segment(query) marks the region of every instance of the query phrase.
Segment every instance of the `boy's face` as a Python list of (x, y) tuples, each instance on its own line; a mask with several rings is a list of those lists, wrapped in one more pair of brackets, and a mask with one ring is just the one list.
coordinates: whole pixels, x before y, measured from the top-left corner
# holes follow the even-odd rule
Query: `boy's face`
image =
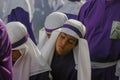
[(69, 53), (77, 44), (77, 39), (74, 37), (70, 35), (66, 34), (62, 32), (61, 32), (58, 37), (56, 41), (56, 45), (55, 45), (57, 53), (61, 55), (63, 55)]
[(20, 50), (12, 50), (12, 61), (16, 61), (21, 55), (22, 54), (18, 51)]

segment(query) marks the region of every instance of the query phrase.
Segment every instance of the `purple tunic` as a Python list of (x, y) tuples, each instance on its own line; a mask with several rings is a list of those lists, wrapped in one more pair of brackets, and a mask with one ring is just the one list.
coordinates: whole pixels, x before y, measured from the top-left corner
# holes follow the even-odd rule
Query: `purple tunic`
[[(120, 50), (119, 48), (120, 44), (120, 40), (115, 40), (110, 38), (111, 28), (112, 30), (112, 25), (113, 21), (119, 21), (120, 23), (120, 10), (117, 9), (120, 7), (120, 0), (104, 1), (106, 0), (92, 0), (90, 1), (89, 1), (85, 4), (82, 7), (79, 13), (79, 20), (83, 22), (83, 23), (86, 27), (87, 31), (85, 38), (87, 39), (89, 45), (91, 61), (98, 62), (107, 62), (118, 61), (116, 60), (120, 59)], [(112, 66), (112, 67), (100, 69), (95, 70), (95, 68), (92, 72), (92, 80), (118, 80), (115, 76), (115, 66)]]
[(20, 7), (16, 7), (18, 8), (13, 9), (9, 15), (8, 16), (8, 22), (17, 21), (19, 21), (25, 25), (27, 29), (31, 39), (32, 39), (35, 44), (36, 44), (36, 42), (33, 30), (32, 27), (33, 29), (32, 24), (29, 19), (29, 15), (28, 12), (27, 12), (21, 8)]
[(63, 56), (56, 54), (58, 53), (54, 53), (53, 59), (51, 65), (52, 70), (51, 73), (53, 77), (53, 80), (77, 80), (77, 70), (75, 70), (75, 63), (72, 51), (71, 53), (70, 53), (67, 55), (61, 55)]
[(11, 55), (12, 53), (11, 48), (11, 44), (7, 33), (6, 30), (4, 23), (0, 20), (0, 80), (12, 80), (12, 59)]

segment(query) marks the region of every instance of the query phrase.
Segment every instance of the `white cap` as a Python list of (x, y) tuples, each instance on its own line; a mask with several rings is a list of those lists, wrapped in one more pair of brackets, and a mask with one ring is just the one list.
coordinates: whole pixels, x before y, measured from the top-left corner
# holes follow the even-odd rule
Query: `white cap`
[(47, 16), (45, 21), (45, 25), (44, 23), (46, 29), (48, 29), (45, 31), (51, 32), (56, 29), (57, 29), (62, 26), (64, 25), (62, 24), (64, 24), (66, 20), (68, 20), (67, 16), (65, 16), (67, 15), (61, 12), (53, 12)]
[(28, 34), (27, 31), (26, 27), (21, 23), (19, 22), (11, 22), (6, 25), (8, 34), (10, 38), (12, 44), (13, 44), (19, 41), (23, 38)]
[[(70, 34), (75, 37), (78, 38), (83, 38), (85, 36), (86, 30), (85, 26), (79, 21), (72, 19), (70, 19), (66, 21), (63, 26), (60, 30), (63, 32)], [(68, 29), (61, 29), (63, 28), (70, 28)]]

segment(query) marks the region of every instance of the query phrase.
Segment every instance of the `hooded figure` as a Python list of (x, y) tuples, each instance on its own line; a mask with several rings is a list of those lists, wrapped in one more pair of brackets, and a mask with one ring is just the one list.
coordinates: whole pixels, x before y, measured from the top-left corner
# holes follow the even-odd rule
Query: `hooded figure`
[(6, 23), (14, 21), (18, 21), (24, 24), (25, 25), (30, 36), (30, 37), (33, 41), (34, 42), (36, 43), (35, 36), (34, 38), (33, 26), (33, 22), (32, 22), (34, 10), (34, 0), (20, 0), (22, 1), (16, 0), (5, 0), (4, 3), (5, 7), (4, 5), (4, 11), (3, 15), (4, 13), (4, 18), (6, 18)]
[[(119, 12), (118, 7), (120, 7), (120, 0), (92, 0), (90, 1), (89, 1), (82, 6), (81, 9), (79, 13), (79, 19), (86, 27), (87, 32), (85, 38), (87, 39), (90, 51), (90, 56), (92, 63), (92, 80), (118, 80), (118, 76), (117, 78), (115, 74), (115, 69), (117, 61), (120, 59), (120, 50), (119, 48), (120, 44), (120, 40), (114, 39), (117, 38), (115, 35), (119, 36), (118, 35), (118, 33), (120, 21), (120, 10)], [(114, 34), (115, 33), (117, 34)], [(120, 74), (119, 75), (120, 77)]]
[(71, 19), (69, 20), (67, 20), (62, 27), (52, 32), (50, 39), (49, 39), (41, 50), (42, 54), (42, 55), (46, 60), (51, 67), (52, 71), (51, 72), (51, 78), (53, 78), (53, 80), (91, 80), (91, 74), (90, 76), (91, 70), (91, 68), (89, 55), (89, 51), (87, 43), (87, 41), (83, 38), (86, 32), (86, 30), (84, 26), (81, 22)]
[[(23, 24), (19, 22), (11, 22), (7, 24), (7, 29), (10, 39), (12, 43), (12, 48), (13, 54), (12, 52), (13, 57), (12, 55), (13, 63), (13, 71), (14, 75), (13, 73), (14, 80), (39, 80), (37, 79), (42, 80), (47, 80), (48, 76), (46, 72), (50, 70), (49, 66), (48, 65), (44, 60), (40, 53), (40, 52), (37, 47), (29, 37), (27, 31), (27, 30)], [(45, 75), (42, 75), (42, 73), (45, 73)], [(15, 53), (14, 53), (16, 50), (17, 52)], [(19, 54), (17, 53), (18, 52), (19, 52)], [(19, 56), (17, 56), (18, 54)]]
[(12, 59), (11, 52), (12, 54), (11, 47), (12, 49), (11, 44), (6, 30), (6, 27), (2, 20), (0, 20), (0, 80), (12, 80)]
[(52, 32), (53, 31), (61, 27), (62, 25), (63, 27), (63, 23), (64, 24), (66, 20), (68, 20), (67, 16), (63, 13), (59, 12), (53, 12), (47, 16), (44, 24), (45, 24), (45, 28), (44, 26), (39, 32), (39, 39), (38, 48), (41, 49), (44, 45), (46, 41), (47, 41), (50, 36), (50, 35)]

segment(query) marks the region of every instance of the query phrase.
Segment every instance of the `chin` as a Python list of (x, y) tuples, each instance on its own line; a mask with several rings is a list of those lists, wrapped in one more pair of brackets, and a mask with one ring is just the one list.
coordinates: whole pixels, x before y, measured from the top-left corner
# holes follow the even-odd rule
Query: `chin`
[(67, 55), (69, 53), (63, 52), (61, 53), (59, 54), (61, 55)]
[(60, 55), (66, 55), (68, 53), (61, 50), (57, 50), (57, 53)]
[(64, 53), (59, 51), (57, 53), (60, 55), (64, 55)]

